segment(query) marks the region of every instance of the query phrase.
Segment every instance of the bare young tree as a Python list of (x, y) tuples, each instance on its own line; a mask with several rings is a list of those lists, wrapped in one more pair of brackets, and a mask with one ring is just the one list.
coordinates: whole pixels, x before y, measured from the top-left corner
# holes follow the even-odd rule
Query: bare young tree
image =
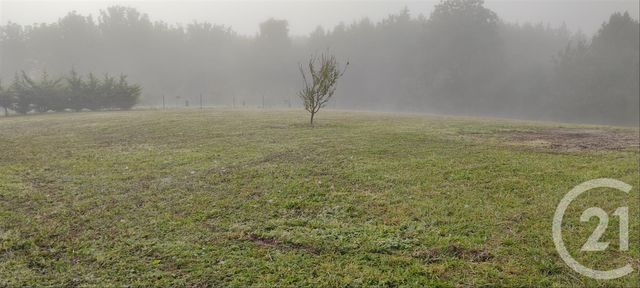
[(303, 89), (299, 92), (299, 96), (303, 101), (305, 109), (311, 114), (310, 119), (310, 124), (313, 128), (315, 114), (328, 103), (335, 91), (338, 79), (343, 75), (349, 62), (346, 63), (345, 68), (341, 70), (335, 56), (324, 52), (320, 57), (312, 55), (306, 66), (301, 63), (299, 68), (303, 79), (304, 85)]

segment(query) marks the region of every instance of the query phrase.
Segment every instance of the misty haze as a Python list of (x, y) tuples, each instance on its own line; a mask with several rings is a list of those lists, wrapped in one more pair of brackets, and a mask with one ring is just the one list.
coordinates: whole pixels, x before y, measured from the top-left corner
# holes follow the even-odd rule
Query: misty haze
[(215, 287), (220, 286), (433, 286), (566, 287), (581, 286), (640, 287), (640, 30), (638, 1), (485, 1), (480, 0), (394, 1), (0, 1), (0, 287), (57, 286)]

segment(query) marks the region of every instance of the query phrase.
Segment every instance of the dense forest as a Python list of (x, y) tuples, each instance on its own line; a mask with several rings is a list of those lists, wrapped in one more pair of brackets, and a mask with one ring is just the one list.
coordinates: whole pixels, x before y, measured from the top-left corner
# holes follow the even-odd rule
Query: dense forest
[(95, 18), (71, 12), (54, 23), (22, 26), (11, 22), (0, 26), (0, 78), (4, 84), (17, 77), (40, 79), (45, 72), (52, 77), (67, 77), (72, 69), (82, 74), (127, 74), (129, 80), (144, 87), (139, 106), (161, 105), (164, 97), (169, 105), (183, 105), (187, 100), (197, 104), (201, 94), (206, 105), (288, 107), (301, 105), (296, 95), (302, 84), (297, 66), (312, 54), (329, 50), (341, 61), (350, 61), (349, 69), (341, 81), (331, 107), (343, 109), (401, 111), (493, 116), (610, 124), (639, 125), (639, 84), (640, 24), (626, 13), (614, 13), (595, 35), (590, 36), (561, 27), (551, 27), (540, 24), (508, 24), (477, 0), (448, 0), (437, 4), (430, 16), (413, 15), (406, 9), (375, 23), (367, 19), (326, 29), (320, 26), (308, 36), (290, 37), (286, 20), (270, 19), (260, 24), (259, 33), (253, 37), (242, 36), (225, 26), (196, 22), (182, 26), (152, 20), (145, 14), (132, 8), (119, 6), (108, 7)]

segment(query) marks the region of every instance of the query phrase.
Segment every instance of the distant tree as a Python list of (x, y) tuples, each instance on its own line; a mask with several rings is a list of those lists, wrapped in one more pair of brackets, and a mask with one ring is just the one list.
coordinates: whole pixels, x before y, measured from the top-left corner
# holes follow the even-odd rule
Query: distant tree
[(27, 49), (27, 45), (26, 41), (27, 37), (25, 29), (27, 28), (15, 23), (9, 22), (4, 26), (0, 26), (0, 77), (11, 77), (11, 74), (5, 74), (3, 73), (18, 71), (21, 69), (27, 60), (35, 58), (30, 54), (31, 50)]
[(489, 103), (494, 94), (495, 82), (503, 68), (503, 43), (498, 30), (500, 22), (498, 16), (492, 11), (484, 7), (482, 0), (446, 0), (435, 6), (428, 23), (427, 34), (427, 64), (431, 91), (436, 99), (435, 104), (446, 110), (450, 109), (462, 113), (466, 109), (477, 111), (481, 109), (492, 109), (494, 105)]
[[(59, 36), (55, 38), (54, 43), (46, 46), (46, 48), (50, 48), (55, 51), (52, 53), (53, 59), (47, 61), (47, 63), (54, 61), (57, 65), (50, 67), (53, 65), (47, 65), (50, 72), (61, 72), (68, 68), (70, 64), (82, 70), (89, 69), (96, 69), (94, 65), (98, 62), (95, 58), (95, 53), (101, 53), (101, 49), (99, 40), (100, 34), (95, 22), (91, 16), (83, 16), (74, 11), (72, 11), (62, 18), (58, 20), (56, 32)], [(51, 70), (55, 68), (59, 69)]]
[(582, 119), (590, 119), (600, 123), (619, 124), (632, 124), (637, 125), (640, 120), (640, 90), (639, 86), (640, 68), (640, 24), (626, 13), (614, 13), (595, 35), (589, 44), (586, 40), (571, 43), (556, 56), (555, 93), (557, 104), (555, 105), (557, 118), (565, 120), (576, 121)]
[(109, 109), (114, 108), (113, 102), (116, 98), (115, 89), (116, 85), (116, 81), (114, 77), (108, 74), (105, 74), (98, 89), (98, 93), (96, 96), (99, 103), (99, 107), (103, 109)]
[(594, 101), (593, 106), (600, 106), (600, 109), (594, 109), (593, 113), (598, 113), (603, 118), (601, 122), (632, 124), (638, 125), (640, 118), (640, 35), (640, 26), (638, 21), (632, 18), (626, 13), (613, 13), (608, 20), (592, 39), (589, 57), (594, 69), (594, 74), (590, 80), (592, 86), (590, 90)]
[(68, 98), (69, 108), (75, 111), (79, 111), (87, 107), (87, 100), (86, 94), (85, 83), (80, 75), (73, 68), (67, 77), (65, 77), (66, 83), (67, 83), (66, 92)]
[(141, 87), (138, 85), (130, 85), (127, 81), (125, 75), (121, 75), (118, 81), (113, 88), (113, 97), (112, 101), (115, 108), (118, 108), (124, 110), (130, 110), (137, 102), (140, 96), (141, 92)]
[(102, 99), (101, 85), (102, 85), (101, 81), (92, 73), (89, 73), (85, 82), (83, 86), (83, 94), (87, 96), (84, 106), (84, 108), (94, 111), (98, 110), (103, 108), (104, 99)]
[(14, 97), (15, 102), (13, 107), (14, 111), (20, 114), (25, 114), (32, 110), (32, 98), (33, 100), (32, 91), (28, 89), (22, 77), (17, 73), (15, 73), (13, 81), (9, 89), (11, 90)]
[(272, 45), (276, 48), (283, 45), (288, 45), (289, 41), (288, 31), (289, 32), (288, 26), (288, 22), (285, 20), (279, 20), (271, 18), (264, 22), (260, 24), (260, 30), (259, 39)]
[(13, 96), (12, 91), (8, 88), (10, 87), (3, 87), (1, 81), (0, 84), (0, 105), (4, 110), (5, 117), (6, 116), (8, 116), (8, 111), (9, 109), (13, 109), (13, 107), (15, 100)]
[[(150, 20), (147, 14), (140, 12), (134, 8), (121, 6), (111, 6), (105, 10), (101, 10), (98, 19), (98, 28), (104, 40), (103, 44), (104, 48), (112, 51), (104, 56), (108, 61), (140, 61), (146, 58), (151, 48), (151, 39), (153, 31), (153, 24)], [(108, 66), (111, 63), (103, 63)]]
[(102, 108), (129, 110), (137, 103), (141, 93), (141, 87), (138, 85), (132, 85), (128, 83), (126, 75), (122, 75), (117, 79), (107, 74), (104, 77), (99, 89), (99, 94), (104, 106)]
[(63, 93), (61, 84), (62, 78), (52, 79), (45, 70), (43, 71), (39, 80), (35, 80), (30, 77), (23, 71), (22, 74), (23, 82), (31, 97), (31, 103), (36, 111), (43, 113), (52, 110), (60, 112), (65, 110), (68, 106), (68, 102)]
[(272, 102), (275, 97), (281, 97), (287, 93), (292, 93), (286, 90), (292, 86), (291, 81), (296, 78), (297, 71), (295, 70), (296, 64), (295, 57), (291, 54), (296, 52), (295, 48), (289, 35), (288, 21), (284, 20), (280, 20), (272, 18), (260, 23), (259, 32), (254, 42), (246, 61), (252, 63), (246, 67), (248, 75), (254, 79), (249, 87), (256, 100), (261, 101), (263, 98), (267, 104)]
[(349, 62), (346, 63), (345, 68), (341, 70), (334, 55), (322, 53), (320, 57), (312, 55), (307, 65), (300, 64), (299, 69), (302, 76), (304, 87), (299, 93), (299, 97), (303, 100), (304, 107), (310, 114), (310, 124), (313, 128), (315, 114), (328, 103), (334, 94), (337, 84), (338, 79), (343, 75)]

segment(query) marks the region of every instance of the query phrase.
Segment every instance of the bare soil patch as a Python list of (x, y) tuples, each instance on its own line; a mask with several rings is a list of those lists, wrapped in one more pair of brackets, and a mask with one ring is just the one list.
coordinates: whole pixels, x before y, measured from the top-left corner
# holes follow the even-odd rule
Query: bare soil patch
[(532, 131), (523, 131), (509, 132), (505, 133), (505, 140), (509, 143), (549, 149), (561, 151), (596, 151), (619, 150), (637, 150), (640, 146), (640, 136), (637, 130), (616, 130), (594, 129), (573, 129), (555, 128)]

